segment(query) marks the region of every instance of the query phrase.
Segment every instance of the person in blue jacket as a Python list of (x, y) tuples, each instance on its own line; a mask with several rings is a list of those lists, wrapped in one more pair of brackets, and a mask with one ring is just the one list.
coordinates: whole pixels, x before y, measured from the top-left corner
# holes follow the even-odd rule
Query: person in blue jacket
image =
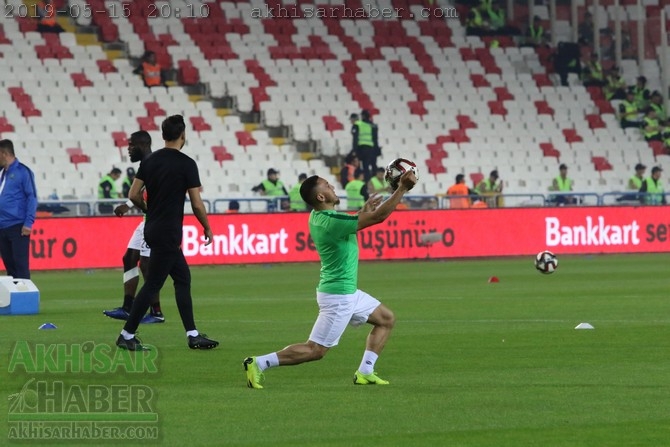
[(15, 157), (14, 146), (11, 140), (0, 140), (0, 254), (8, 275), (17, 278), (30, 279), (29, 258), (30, 237), (36, 214), (37, 196), (33, 171)]

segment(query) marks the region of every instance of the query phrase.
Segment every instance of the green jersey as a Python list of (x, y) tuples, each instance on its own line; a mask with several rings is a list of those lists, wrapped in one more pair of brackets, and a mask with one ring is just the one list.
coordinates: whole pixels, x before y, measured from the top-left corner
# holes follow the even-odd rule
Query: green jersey
[(357, 289), (357, 280), (359, 249), (357, 239), (358, 216), (339, 212), (332, 210), (325, 211), (312, 211), (309, 220), (310, 233), (319, 254), (321, 262), (320, 281), (316, 290), (323, 293), (342, 295), (354, 293)]

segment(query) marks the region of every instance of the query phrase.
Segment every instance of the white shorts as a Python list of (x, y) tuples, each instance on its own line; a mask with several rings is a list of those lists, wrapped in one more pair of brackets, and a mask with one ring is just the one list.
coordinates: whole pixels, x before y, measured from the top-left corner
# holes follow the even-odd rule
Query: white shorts
[(136, 228), (134, 232), (129, 241), (127, 248), (136, 250), (140, 251), (140, 256), (145, 257), (150, 257), (150, 248), (146, 243), (144, 239), (144, 231), (145, 221), (143, 220)]
[(347, 325), (359, 326), (367, 322), (370, 314), (381, 304), (379, 300), (360, 290), (356, 290), (353, 294), (345, 295), (336, 295), (317, 292), (317, 302), (319, 306), (319, 314), (310, 335), (309, 340), (328, 348), (336, 346)]

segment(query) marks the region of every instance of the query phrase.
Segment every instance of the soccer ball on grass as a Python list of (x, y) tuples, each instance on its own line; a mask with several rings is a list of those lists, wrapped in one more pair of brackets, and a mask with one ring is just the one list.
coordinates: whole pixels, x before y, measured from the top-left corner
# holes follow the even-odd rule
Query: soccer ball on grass
[(558, 260), (555, 254), (549, 251), (545, 250), (537, 254), (534, 260), (534, 264), (536, 269), (540, 272), (544, 274), (551, 274), (557, 269), (558, 265)]
[(395, 191), (398, 187), (400, 178), (405, 172), (409, 171), (413, 171), (418, 181), (418, 173), (417, 168), (415, 163), (407, 159), (401, 158), (397, 158), (388, 164), (385, 174), (385, 180), (391, 187)]

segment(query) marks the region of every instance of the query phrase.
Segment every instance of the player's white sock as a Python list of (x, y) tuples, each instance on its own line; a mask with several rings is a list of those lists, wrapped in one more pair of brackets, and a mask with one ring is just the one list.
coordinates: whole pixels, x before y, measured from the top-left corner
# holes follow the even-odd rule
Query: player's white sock
[(128, 333), (126, 330), (122, 330), (121, 333), (121, 334), (125, 340), (129, 340), (133, 338), (135, 334)]
[(379, 355), (367, 349), (364, 353), (361, 363), (359, 367), (359, 372), (366, 375), (374, 373), (374, 366), (376, 361)]
[(192, 331), (187, 331), (186, 334), (187, 337), (197, 337), (199, 334), (200, 333), (196, 330), (190, 330)]
[(278, 357), (276, 352), (274, 352), (269, 354), (261, 356), (256, 357), (256, 361), (259, 368), (262, 371), (269, 368), (279, 366), (279, 362)]

